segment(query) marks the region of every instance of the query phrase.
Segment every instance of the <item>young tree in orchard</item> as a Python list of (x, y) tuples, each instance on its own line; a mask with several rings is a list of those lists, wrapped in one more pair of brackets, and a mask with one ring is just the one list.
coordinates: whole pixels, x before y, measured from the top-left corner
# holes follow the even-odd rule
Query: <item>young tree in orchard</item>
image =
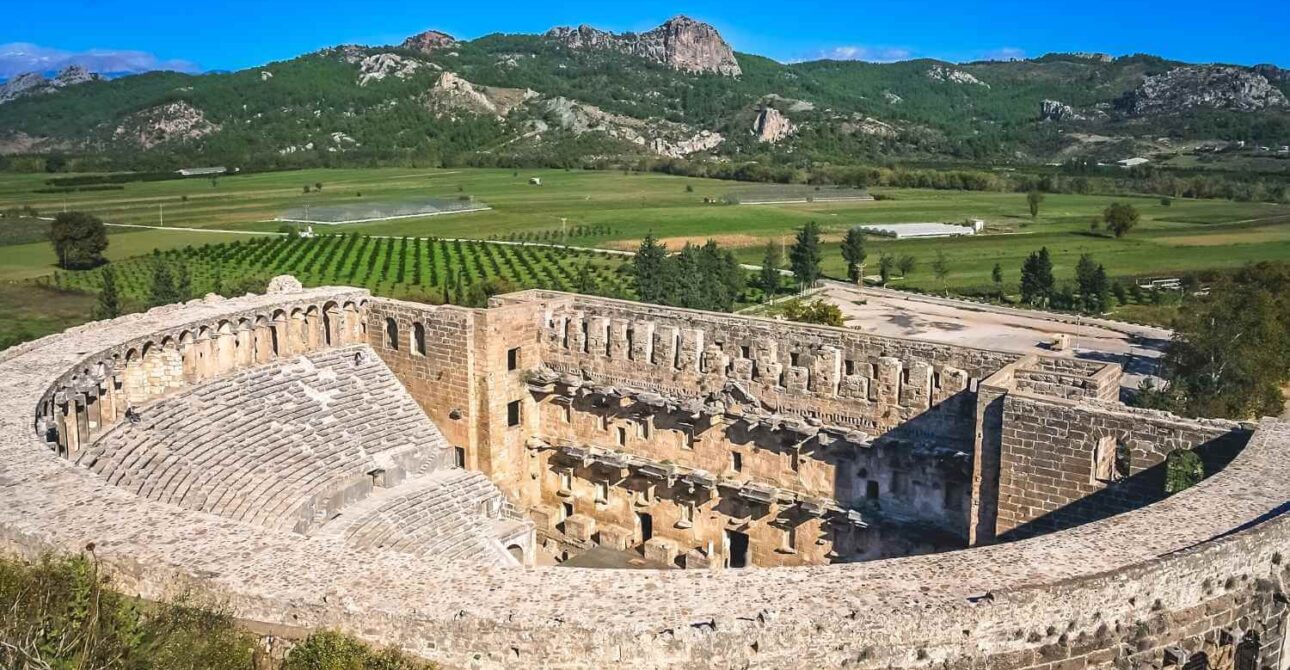
[(1262, 416), (1279, 416), (1286, 410), (1281, 389), (1290, 379), (1290, 264), (1265, 262), (1246, 267), (1212, 285), (1208, 295), (1194, 296), (1184, 303), (1174, 323), (1174, 338), (1164, 356), (1164, 370), (1168, 385), (1156, 402), (1180, 413), (1196, 416), (1250, 419)]
[(1035, 190), (1031, 190), (1027, 195), (1027, 202), (1031, 218), (1033, 219), (1037, 217), (1040, 211), (1040, 206), (1044, 199), (1044, 195), (1041, 191)]
[(758, 278), (758, 286), (763, 290), (763, 301), (768, 302), (773, 299), (780, 286), (780, 274), (779, 270), (782, 260), (779, 247), (771, 240), (766, 246)]
[(943, 250), (938, 250), (931, 267), (935, 275), (941, 284), (942, 290), (948, 295), (947, 280), (950, 272), (948, 260)]
[(111, 268), (107, 268), (102, 271), (102, 283), (94, 313), (95, 317), (99, 319), (109, 319), (117, 317), (121, 314), (120, 300), (115, 278), (115, 273)]
[(665, 264), (667, 257), (666, 247), (657, 243), (651, 232), (645, 236), (633, 260), (633, 266), (639, 298), (644, 302), (660, 304), (665, 302), (668, 281), (665, 271)]
[(83, 269), (97, 266), (105, 262), (102, 254), (108, 246), (108, 239), (105, 224), (97, 217), (88, 213), (76, 211), (58, 213), (51, 224), (49, 235), (58, 259), (58, 265), (65, 269)]
[(865, 247), (866, 239), (864, 232), (858, 228), (849, 229), (841, 245), (841, 253), (847, 265), (848, 278), (855, 283), (862, 283), (863, 266), (867, 255)]
[(809, 221), (796, 233), (796, 240), (790, 252), (790, 262), (792, 270), (798, 281), (800, 290), (804, 290), (815, 286), (821, 275), (820, 264), (821, 260), (820, 237), (820, 230), (817, 222)]
[(1108, 206), (1103, 213), (1103, 220), (1107, 230), (1117, 238), (1123, 237), (1137, 224), (1140, 218), (1139, 212), (1131, 204), (1115, 202)]
[(1021, 295), (1023, 302), (1033, 306), (1042, 307), (1048, 305), (1052, 298), (1055, 288), (1055, 280), (1053, 275), (1051, 259), (1048, 250), (1044, 247), (1028, 256), (1021, 269)]

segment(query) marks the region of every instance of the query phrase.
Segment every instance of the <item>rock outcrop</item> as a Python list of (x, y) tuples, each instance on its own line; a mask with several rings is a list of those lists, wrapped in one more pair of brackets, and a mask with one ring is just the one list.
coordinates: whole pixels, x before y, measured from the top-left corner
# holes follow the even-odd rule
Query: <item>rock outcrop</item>
[(399, 46), (428, 55), (440, 50), (453, 48), (461, 43), (451, 35), (435, 30), (429, 30), (409, 37)]
[(741, 69), (730, 46), (711, 25), (678, 15), (649, 32), (615, 34), (588, 26), (553, 28), (545, 34), (546, 38), (560, 43), (571, 49), (584, 50), (611, 50), (639, 57), (683, 71), (718, 74), (732, 76), (741, 74)]
[(185, 142), (199, 139), (219, 131), (220, 126), (209, 121), (201, 110), (184, 101), (179, 101), (146, 109), (128, 116), (113, 132), (113, 139), (135, 144), (144, 149), (149, 149), (160, 144), (172, 142)]
[(989, 84), (985, 83), (970, 73), (937, 64), (932, 66), (927, 73), (927, 77), (932, 80), (951, 83), (982, 86), (986, 88), (990, 88)]
[(100, 75), (90, 72), (80, 65), (70, 65), (58, 73), (51, 79), (41, 74), (33, 72), (20, 74), (11, 79), (0, 86), (0, 105), (19, 98), (34, 95), (51, 93), (67, 87), (81, 84), (101, 79)]
[(659, 155), (679, 158), (697, 152), (710, 150), (717, 147), (724, 139), (720, 134), (705, 130), (697, 131), (687, 125), (661, 120), (645, 120), (606, 112), (598, 107), (562, 97), (558, 97), (541, 102), (541, 108), (547, 118), (551, 119), (562, 129), (577, 135), (592, 132), (597, 132), (644, 147)]
[(1170, 113), (1199, 108), (1246, 112), (1290, 106), (1286, 96), (1263, 75), (1253, 71), (1231, 66), (1200, 65), (1179, 67), (1160, 75), (1146, 77), (1138, 88), (1117, 100), (1116, 105), (1119, 110), (1131, 115)]
[(773, 107), (765, 106), (760, 109), (753, 126), (752, 132), (760, 142), (775, 144), (792, 134), (795, 130), (794, 126), (790, 120)]
[(418, 60), (404, 57), (391, 53), (380, 53), (364, 57), (359, 63), (358, 85), (362, 86), (391, 77), (402, 79), (409, 77), (419, 69), (431, 65)]
[(1040, 120), (1057, 122), (1066, 121), (1079, 121), (1086, 120), (1087, 117), (1077, 112), (1072, 106), (1055, 100), (1045, 99), (1040, 103)]
[(477, 86), (451, 72), (443, 72), (428, 93), (427, 102), (431, 108), (443, 114), (459, 112), (504, 118), (516, 107), (537, 96), (533, 90), (496, 87)]

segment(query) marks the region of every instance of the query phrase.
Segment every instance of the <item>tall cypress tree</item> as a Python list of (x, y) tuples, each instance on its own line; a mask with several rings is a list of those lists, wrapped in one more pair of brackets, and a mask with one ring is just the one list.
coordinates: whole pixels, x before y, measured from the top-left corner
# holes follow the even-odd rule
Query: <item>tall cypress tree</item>
[(773, 240), (767, 243), (760, 271), (758, 284), (764, 294), (764, 301), (770, 301), (775, 297), (780, 285), (780, 276), (779, 267), (782, 262), (780, 252)]
[(149, 308), (158, 306), (172, 304), (179, 301), (179, 294), (169, 266), (159, 254), (154, 253), (153, 265), (148, 303)]
[(657, 243), (651, 232), (645, 236), (633, 261), (638, 296), (644, 302), (660, 304), (666, 301), (668, 279), (664, 268), (667, 257), (666, 247)]
[(102, 284), (94, 316), (99, 319), (110, 319), (119, 316), (121, 312), (119, 296), (115, 279), (115, 273), (110, 267), (102, 271)]
[(1033, 306), (1046, 306), (1051, 300), (1055, 287), (1055, 280), (1053, 276), (1051, 259), (1048, 250), (1044, 247), (1028, 256), (1021, 269), (1021, 295), (1024, 302)]
[(798, 281), (800, 290), (804, 290), (815, 286), (821, 275), (820, 264), (821, 260), (820, 239), (820, 232), (818, 224), (813, 221), (809, 221), (796, 233), (796, 240), (789, 254), (792, 270)]
[(857, 283), (861, 282), (863, 265), (867, 255), (865, 247), (866, 238), (862, 230), (858, 228), (852, 228), (847, 231), (846, 236), (841, 245), (841, 253), (847, 265), (847, 272), (850, 280)]

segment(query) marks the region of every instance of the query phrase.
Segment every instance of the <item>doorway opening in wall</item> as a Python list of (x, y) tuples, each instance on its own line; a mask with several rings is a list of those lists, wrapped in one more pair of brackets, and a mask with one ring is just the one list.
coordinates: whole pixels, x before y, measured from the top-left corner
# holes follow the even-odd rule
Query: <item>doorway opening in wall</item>
[(653, 524), (652, 515), (648, 513), (637, 513), (638, 524), (639, 524), (641, 531), (641, 540), (642, 544), (648, 541), (652, 538), (652, 534)]
[(453, 449), (453, 453), (454, 465), (459, 468), (465, 468), (465, 449), (456, 445)]
[(749, 538), (747, 534), (737, 531), (725, 530), (726, 542), (728, 548), (726, 560), (726, 568), (746, 568), (749, 564), (749, 559), (748, 555), (749, 545)]
[(561, 503), (561, 510), (558, 527), (561, 532), (565, 531), (564, 523), (568, 518), (574, 514), (574, 506), (570, 503)]

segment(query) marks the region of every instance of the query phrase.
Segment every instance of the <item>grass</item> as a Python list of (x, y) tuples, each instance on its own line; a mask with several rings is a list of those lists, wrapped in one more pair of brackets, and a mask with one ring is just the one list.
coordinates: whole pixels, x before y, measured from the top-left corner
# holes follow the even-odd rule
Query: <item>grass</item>
[(92, 296), (70, 293), (28, 283), (0, 283), (0, 350), (18, 343), (63, 330), (90, 320), (95, 301)]

